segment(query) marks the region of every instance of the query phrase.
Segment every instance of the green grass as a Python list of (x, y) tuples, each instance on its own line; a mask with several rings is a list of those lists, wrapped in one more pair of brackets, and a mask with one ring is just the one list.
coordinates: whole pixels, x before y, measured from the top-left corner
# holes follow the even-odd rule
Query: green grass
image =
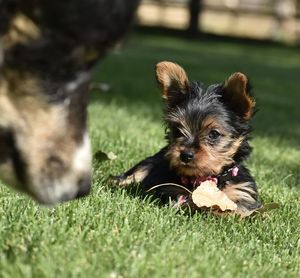
[[(2, 186), (0, 190), (0, 277), (240, 277), (300, 277), (300, 152), (299, 145), (300, 135), (299, 88), (300, 54), (299, 50), (280, 47), (217, 41), (193, 41), (154, 35), (134, 35), (120, 54), (111, 54), (95, 71), (95, 80), (110, 83), (113, 87), (109, 93), (92, 92), (89, 110), (90, 133), (94, 150), (112, 151), (118, 156), (117, 160), (102, 163), (94, 162), (93, 193), (87, 198), (67, 203), (51, 209), (40, 207), (30, 200)], [(250, 75), (260, 109), (253, 122), (255, 129), (252, 142), (254, 150), (248, 164), (258, 183), (262, 198), (266, 202), (276, 201), (282, 205), (280, 209), (269, 213), (269, 217), (241, 220), (231, 217), (226, 218), (198, 215), (192, 217), (175, 211), (170, 207), (160, 207), (148, 201), (143, 201), (136, 195), (120, 189), (112, 189), (106, 181), (107, 175), (121, 172), (146, 156), (152, 154), (164, 145), (161, 117), (162, 111), (161, 99), (154, 80), (154, 66), (156, 62), (165, 59), (176, 61), (184, 67), (192, 79), (201, 80), (207, 84), (221, 82), (234, 71), (242, 71)]]

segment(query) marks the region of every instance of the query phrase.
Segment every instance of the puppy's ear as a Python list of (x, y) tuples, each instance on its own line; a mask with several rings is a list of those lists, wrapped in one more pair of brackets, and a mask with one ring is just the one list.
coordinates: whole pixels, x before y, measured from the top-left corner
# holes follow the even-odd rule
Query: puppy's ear
[(163, 98), (168, 100), (173, 99), (181, 95), (188, 93), (188, 78), (183, 68), (177, 64), (167, 61), (161, 61), (156, 66), (156, 78), (162, 93)]
[(233, 111), (246, 120), (249, 120), (252, 116), (255, 105), (255, 100), (251, 97), (250, 92), (250, 85), (247, 76), (240, 72), (236, 72), (227, 79), (224, 84), (224, 88), (223, 97), (225, 101)]

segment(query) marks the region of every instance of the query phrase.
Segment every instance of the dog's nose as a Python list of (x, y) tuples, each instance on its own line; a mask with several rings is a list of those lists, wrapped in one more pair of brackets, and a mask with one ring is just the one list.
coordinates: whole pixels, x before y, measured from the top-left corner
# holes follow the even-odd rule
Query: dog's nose
[(194, 158), (194, 152), (189, 150), (185, 150), (181, 152), (180, 155), (180, 160), (185, 163), (187, 163), (193, 160)]
[(76, 197), (77, 198), (83, 197), (89, 194), (90, 193), (91, 185), (91, 179), (90, 174), (79, 179), (78, 183), (78, 187), (79, 189), (77, 194)]

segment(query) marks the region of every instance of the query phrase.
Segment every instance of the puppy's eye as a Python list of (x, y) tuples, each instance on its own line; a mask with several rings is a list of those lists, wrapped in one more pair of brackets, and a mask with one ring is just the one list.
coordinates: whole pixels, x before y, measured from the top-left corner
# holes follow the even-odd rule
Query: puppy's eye
[(172, 131), (174, 137), (182, 137), (183, 135), (180, 129), (176, 128), (175, 127)]
[(208, 135), (209, 139), (214, 141), (218, 139), (221, 135), (217, 130), (211, 130), (209, 134)]

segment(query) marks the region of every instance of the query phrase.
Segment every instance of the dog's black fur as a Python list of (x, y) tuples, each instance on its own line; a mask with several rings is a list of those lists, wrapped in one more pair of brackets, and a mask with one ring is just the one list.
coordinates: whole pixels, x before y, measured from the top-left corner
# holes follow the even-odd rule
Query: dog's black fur
[[(122, 0), (71, 0), (59, 1), (43, 0), (39, 1), (31, 0), (1, 0), (0, 5), (0, 16), (1, 20), (0, 35), (4, 35), (8, 30), (10, 26), (12, 18), (19, 13), (27, 17), (37, 25), (42, 34), (39, 38), (29, 43), (18, 43), (6, 50), (5, 51), (3, 64), (8, 67), (12, 67), (25, 71), (32, 71), (42, 79), (47, 79), (49, 89), (44, 93), (51, 94), (55, 94), (56, 85), (59, 86), (61, 82), (65, 82), (75, 79), (78, 72), (89, 70), (126, 31), (132, 19), (136, 7), (139, 1), (135, 0), (126, 1)], [(50, 98), (59, 101), (62, 95), (54, 95)], [(93, 52), (91, 57), (89, 57), (89, 51)]]

